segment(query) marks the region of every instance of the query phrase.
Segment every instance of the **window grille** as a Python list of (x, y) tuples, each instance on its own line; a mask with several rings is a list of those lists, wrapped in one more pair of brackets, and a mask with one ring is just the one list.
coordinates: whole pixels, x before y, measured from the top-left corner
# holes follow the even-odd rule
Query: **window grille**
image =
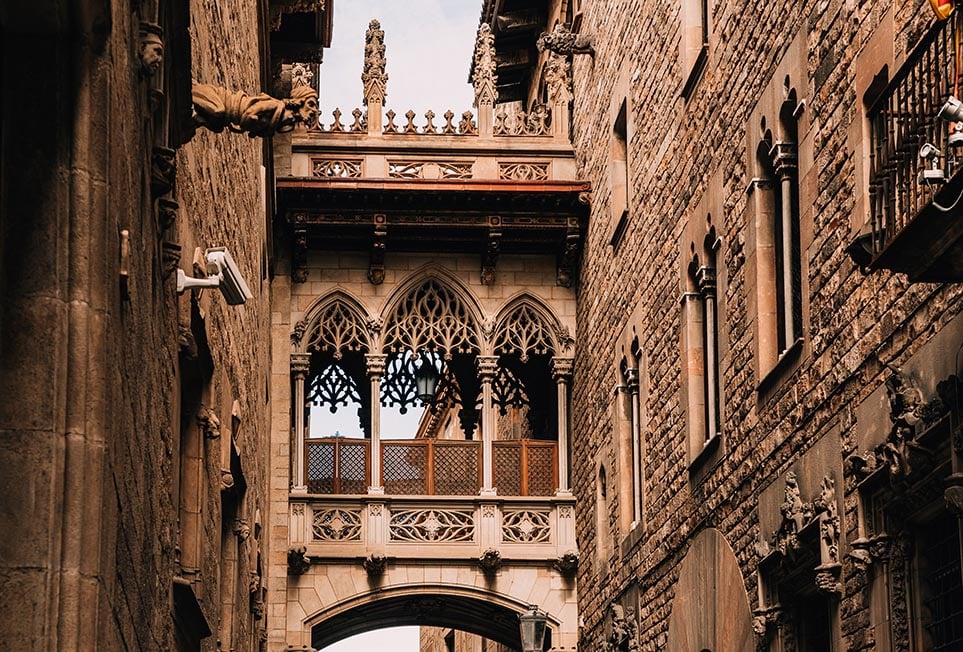
[(425, 440), (382, 441), (383, 461), (383, 483), (386, 494), (401, 495), (476, 495), (481, 487), (481, 447), (478, 441), (455, 441), (424, 439)]
[(514, 441), (493, 441), (494, 465), (494, 483), (500, 495), (531, 496), (549, 496), (553, 494), (558, 485), (557, 468), (557, 447), (555, 442), (525, 439)]
[(949, 652), (963, 649), (963, 584), (961, 580), (960, 537), (957, 519), (943, 517), (926, 529), (919, 540), (919, 548), (923, 594), (923, 625), (929, 635), (932, 652)]
[(306, 441), (305, 448), (308, 492), (319, 494), (363, 494), (367, 492), (369, 471), (368, 464), (368, 442), (364, 440), (347, 440), (343, 438), (326, 438)]

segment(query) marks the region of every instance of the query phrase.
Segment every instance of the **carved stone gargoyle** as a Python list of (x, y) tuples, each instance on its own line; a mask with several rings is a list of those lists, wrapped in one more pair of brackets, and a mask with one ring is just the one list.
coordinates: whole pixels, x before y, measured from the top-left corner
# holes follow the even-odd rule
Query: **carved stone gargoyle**
[(480, 556), (478, 562), (481, 569), (486, 576), (491, 576), (495, 575), (502, 564), (502, 557), (500, 552), (496, 549), (492, 548), (488, 548)]
[(311, 125), (318, 120), (318, 96), (316, 91), (308, 86), (299, 86), (292, 89), (290, 98), (278, 99), (263, 93), (252, 97), (242, 91), (234, 91), (207, 84), (195, 84), (192, 88), (193, 118), (196, 127), (203, 127), (218, 133), (226, 129), (238, 133), (246, 133), (251, 137), (270, 137), (276, 134), (291, 132), (297, 124)]
[(588, 35), (574, 33), (562, 24), (557, 24), (552, 32), (543, 32), (536, 41), (536, 46), (539, 51), (548, 51), (564, 56), (582, 54), (588, 54), (594, 57), (593, 38)]
[(298, 547), (289, 549), (287, 559), (289, 574), (299, 576), (307, 572), (310, 567), (310, 560), (307, 555), (305, 546)]

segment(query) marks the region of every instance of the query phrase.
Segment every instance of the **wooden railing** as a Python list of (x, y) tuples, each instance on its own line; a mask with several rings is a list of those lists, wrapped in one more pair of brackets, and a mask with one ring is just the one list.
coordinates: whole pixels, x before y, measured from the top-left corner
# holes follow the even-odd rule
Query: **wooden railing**
[(920, 157), (920, 150), (924, 143), (931, 143), (944, 154), (938, 163), (948, 179), (954, 172), (955, 163), (948, 155), (946, 143), (950, 123), (936, 116), (948, 97), (957, 91), (955, 41), (960, 19), (958, 14), (946, 21), (937, 23), (923, 39), (869, 110), (871, 137), (871, 166), (869, 182), (869, 192), (873, 255), (878, 255), (931, 201), (940, 184), (924, 178), (922, 173), (929, 163)]
[[(482, 488), (483, 468), (482, 443), (478, 441), (415, 439), (411, 440), (386, 440), (381, 443), (382, 463), (381, 483), (387, 495), (473, 496)], [(333, 437), (306, 440), (305, 449), (306, 480), (309, 494), (365, 494), (371, 483), (370, 444), (367, 440)], [(493, 473), (494, 483), (499, 496), (552, 496), (558, 486), (558, 455), (555, 441), (522, 440), (493, 442)]]
[(514, 496), (551, 496), (558, 486), (558, 478), (557, 447), (555, 442), (524, 439), (513, 441), (493, 441), (493, 458), (494, 483), (499, 495)]

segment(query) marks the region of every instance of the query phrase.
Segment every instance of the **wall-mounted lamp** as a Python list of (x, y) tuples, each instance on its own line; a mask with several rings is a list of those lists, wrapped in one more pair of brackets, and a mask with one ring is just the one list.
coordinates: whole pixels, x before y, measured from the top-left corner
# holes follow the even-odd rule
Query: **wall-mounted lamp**
[(188, 289), (197, 288), (218, 288), (229, 305), (242, 305), (253, 296), (240, 271), (225, 247), (213, 247), (206, 250), (204, 255), (208, 268), (208, 278), (198, 278), (190, 277), (181, 269), (177, 269), (177, 277), (176, 292), (181, 294)]

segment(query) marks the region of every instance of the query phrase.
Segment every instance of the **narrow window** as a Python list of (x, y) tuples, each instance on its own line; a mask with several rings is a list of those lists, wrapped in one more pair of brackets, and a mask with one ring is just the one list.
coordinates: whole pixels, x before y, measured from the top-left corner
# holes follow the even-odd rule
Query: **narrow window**
[(681, 95), (687, 99), (691, 97), (693, 89), (700, 78), (708, 57), (710, 26), (710, 11), (708, 0), (683, 0), (680, 13), (682, 25), (682, 38), (680, 46), (680, 60), (683, 77), (683, 85)]
[(627, 159), (628, 155), (627, 100), (623, 99), (613, 124), (611, 143), (610, 161), (611, 205), (611, 224), (614, 225), (611, 231), (611, 245), (616, 248), (626, 228), (628, 219), (628, 205), (629, 187)]

